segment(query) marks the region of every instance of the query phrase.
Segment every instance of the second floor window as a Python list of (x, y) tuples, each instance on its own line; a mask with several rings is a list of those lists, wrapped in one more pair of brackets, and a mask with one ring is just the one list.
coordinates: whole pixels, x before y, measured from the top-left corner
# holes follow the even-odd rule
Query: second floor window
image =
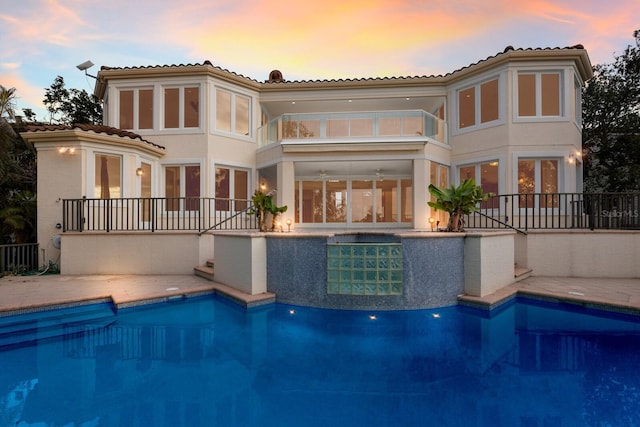
[(153, 129), (153, 89), (139, 89), (124, 89), (119, 91), (119, 127), (122, 129)]
[(499, 119), (499, 80), (497, 78), (469, 87), (458, 92), (458, 112), (459, 128), (463, 129), (490, 122), (495, 121)]
[(519, 73), (517, 81), (518, 87), (518, 100), (517, 105), (519, 117), (550, 117), (562, 115), (561, 106), (561, 77), (559, 72), (540, 72), (536, 73)]
[(199, 122), (200, 116), (199, 89), (198, 85), (191, 87), (169, 87), (164, 89), (164, 128), (170, 129), (175, 128), (196, 128), (200, 126)]
[(219, 131), (227, 132), (246, 136), (250, 136), (250, 131), (249, 127), (250, 121), (250, 97), (237, 94), (217, 88), (216, 93), (215, 129)]

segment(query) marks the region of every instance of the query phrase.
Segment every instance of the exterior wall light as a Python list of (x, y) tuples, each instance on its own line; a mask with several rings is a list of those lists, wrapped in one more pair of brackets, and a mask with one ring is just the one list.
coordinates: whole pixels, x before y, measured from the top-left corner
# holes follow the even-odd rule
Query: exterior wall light
[(144, 174), (143, 169), (141, 168), (137, 168), (136, 171), (135, 170), (137, 176), (143, 176)]
[(74, 155), (76, 150), (75, 149), (74, 147), (70, 147), (62, 146), (63, 147), (58, 147), (58, 151), (60, 154), (67, 155)]

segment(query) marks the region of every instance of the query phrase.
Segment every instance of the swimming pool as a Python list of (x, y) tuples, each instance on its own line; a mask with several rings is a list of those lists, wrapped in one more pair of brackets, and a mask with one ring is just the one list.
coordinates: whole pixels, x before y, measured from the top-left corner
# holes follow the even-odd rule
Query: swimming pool
[(26, 341), (39, 335), (45, 338), (35, 342), (6, 344), (0, 350), (0, 426), (321, 426), (509, 426), (640, 425), (640, 319), (521, 300), (489, 315), (457, 306), (427, 310), (365, 312), (318, 309), (277, 304), (247, 311), (214, 296), (124, 310), (113, 316), (107, 304), (97, 305), (92, 319), (71, 323), (44, 322), (56, 312), (43, 313), (37, 323), (44, 326)]

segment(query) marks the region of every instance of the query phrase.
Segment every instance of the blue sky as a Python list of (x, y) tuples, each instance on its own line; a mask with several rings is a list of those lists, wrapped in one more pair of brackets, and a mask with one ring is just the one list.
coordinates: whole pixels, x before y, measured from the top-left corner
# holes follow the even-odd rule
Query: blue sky
[(101, 66), (138, 66), (202, 62), (208, 59), (215, 65), (260, 81), (266, 80), (270, 70), (280, 69), (288, 80), (444, 74), (499, 53), (508, 45), (518, 48), (554, 47), (584, 44), (593, 64), (612, 62), (633, 40), (633, 31), (640, 28), (640, 0), (485, 0), (370, 0), (366, 2), (338, 0), (279, 2), (247, 0), (192, 0), (185, 2), (162, 0), (23, 0), (18, 4), (0, 0), (6, 7), (0, 8), (0, 85), (17, 88), (17, 110), (33, 108), (39, 120), (49, 121), (41, 102), (45, 91), (59, 74), (68, 87), (92, 91), (94, 82), (75, 67), (88, 59), (97, 64), (88, 71), (95, 75)]

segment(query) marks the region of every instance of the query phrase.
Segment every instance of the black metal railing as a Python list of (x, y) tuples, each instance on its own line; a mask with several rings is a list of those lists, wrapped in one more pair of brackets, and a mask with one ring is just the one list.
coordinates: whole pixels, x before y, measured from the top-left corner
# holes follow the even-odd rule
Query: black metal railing
[(184, 231), (229, 230), (258, 229), (257, 216), (250, 214), (253, 201), (242, 199), (201, 198), (181, 197), (179, 198), (164, 198), (70, 199), (63, 200), (63, 219), (62, 228), (63, 232), (74, 231), (80, 232), (85, 231)]
[(29, 243), (25, 244), (18, 244), (0, 245), (0, 276), (7, 273), (12, 274), (21, 274), (27, 271), (35, 270), (39, 267), (38, 262), (38, 251), (39, 245), (36, 243)]
[(465, 218), (465, 228), (512, 228), (522, 231), (537, 229), (640, 229), (640, 193), (532, 193), (530, 194), (515, 194), (499, 195), (491, 197), (480, 205), (480, 209)]

